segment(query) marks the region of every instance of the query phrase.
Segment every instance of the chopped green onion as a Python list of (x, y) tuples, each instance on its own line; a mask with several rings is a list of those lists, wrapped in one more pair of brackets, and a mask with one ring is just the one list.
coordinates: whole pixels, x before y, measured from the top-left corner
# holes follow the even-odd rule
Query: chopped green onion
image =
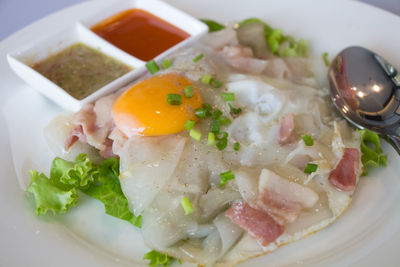
[(211, 114), (209, 110), (204, 108), (197, 108), (195, 111), (195, 116), (199, 118), (207, 118), (211, 116)]
[(160, 69), (155, 60), (151, 60), (146, 63), (146, 67), (151, 74), (154, 74), (160, 70)]
[(330, 61), (328, 59), (328, 54), (329, 53), (325, 52), (322, 54), (322, 58), (326, 67), (329, 67), (330, 65)]
[(236, 151), (239, 151), (240, 149), (240, 143), (236, 142), (235, 141), (233, 149)]
[(217, 80), (210, 75), (206, 74), (208, 75), (204, 75), (201, 79), (201, 81), (202, 83), (210, 85), (215, 88), (220, 88), (223, 84), (224, 83)]
[(204, 103), (203, 106), (203, 108), (207, 109), (211, 114), (212, 108), (212, 106), (210, 104)]
[(284, 57), (291, 57), (296, 56), (297, 52), (296, 50), (297, 46), (295, 47), (285, 47), (283, 50), (281, 55)]
[(283, 49), (280, 49), (282, 44), (286, 44), (289, 45), (285, 47), (284, 46), (283, 51), (278, 51), (278, 55), (280, 52), (280, 56), (287, 57), (292, 57), (296, 56), (307, 57), (307, 45), (306, 41), (302, 39), (298, 42), (296, 42), (294, 38), (292, 36), (288, 35), (286, 36), (282, 36), (279, 41), (279, 49), (281, 50)]
[(219, 31), (225, 28), (225, 26), (215, 21), (207, 19), (199, 19), (208, 26), (209, 30), (209, 32), (212, 32)]
[(233, 93), (223, 92), (222, 94), (221, 92), (221, 97), (224, 101), (228, 102), (236, 100), (235, 99), (235, 94)]
[(216, 146), (218, 149), (218, 150), (222, 151), (223, 150), (227, 147), (227, 139), (223, 138), (225, 139), (221, 139), (217, 141)]
[(238, 115), (239, 114), (243, 111), (242, 110), (241, 108), (234, 108), (229, 102), (228, 105), (230, 109), (230, 113), (234, 115)]
[(289, 47), (297, 47), (298, 45), (295, 40), (291, 35), (286, 35), (288, 36), (282, 36), (282, 40), (280, 41), (285, 42), (285, 41), (289, 42)]
[(218, 88), (222, 87), (223, 83), (224, 82), (221, 82), (213, 78), (212, 77), (211, 84), (210, 82), (211, 86), (213, 86), (214, 88)]
[(272, 52), (276, 55), (280, 54), (279, 53), (280, 42), (282, 38), (282, 30), (280, 29), (276, 30), (273, 30), (269, 35), (267, 39), (267, 42)]
[(220, 88), (223, 84), (223, 82), (218, 81), (210, 75), (208, 74), (206, 74), (202, 76), (200, 80), (203, 84), (205, 84), (213, 86), (215, 88)]
[(276, 55), (286, 57), (295, 57), (293, 56), (302, 57), (307, 57), (308, 50), (306, 40), (301, 39), (297, 42), (292, 36), (283, 34), (282, 30), (272, 28), (267, 24), (263, 21), (257, 18), (248, 18), (234, 26), (235, 28), (239, 28), (246, 24), (253, 23), (257, 23), (263, 25), (264, 27), (263, 35), (271, 51)]
[(310, 174), (314, 172), (318, 169), (318, 165), (316, 164), (311, 163), (307, 163), (307, 164), (304, 170), (304, 173)]
[(185, 97), (187, 98), (191, 98), (194, 94), (193, 87), (191, 86), (186, 86), (184, 92)]
[(201, 118), (207, 118), (211, 116), (212, 108), (213, 107), (209, 104), (205, 103), (202, 108), (199, 108), (195, 110), (195, 113), (196, 117)]
[(190, 133), (190, 136), (194, 139), (198, 141), (202, 140), (201, 139), (202, 134), (200, 132), (193, 129), (191, 129), (189, 135)]
[(234, 173), (230, 170), (231, 171), (224, 172), (220, 174), (220, 186), (222, 186), (226, 185), (226, 184), (229, 180), (233, 180), (235, 177)]
[(308, 52), (308, 48), (307, 43), (304, 39), (300, 39), (298, 43), (297, 52), (298, 55), (303, 57), (307, 57)]
[(225, 116), (221, 116), (219, 120), (220, 120), (221, 125), (227, 125), (231, 124), (231, 120), (227, 117)]
[(207, 145), (209, 146), (213, 146), (215, 143), (215, 134), (213, 132), (209, 132), (208, 134)]
[(183, 208), (185, 212), (185, 215), (189, 215), (193, 213), (194, 211), (194, 210), (193, 206), (188, 197), (182, 197), (181, 202), (180, 200), (181, 205)]
[(182, 103), (182, 99), (181, 95), (177, 94), (168, 94), (167, 97), (167, 102), (171, 105), (180, 105)]
[(228, 139), (227, 140), (228, 134), (229, 133), (223, 132), (222, 135), (222, 137), (218, 137), (217, 140), (218, 140), (216, 144), (216, 147), (221, 151), (227, 147)]
[(199, 55), (194, 58), (193, 57), (193, 62), (197, 62), (204, 57), (204, 54), (201, 54)]
[(212, 115), (212, 119), (219, 119), (220, 117), (223, 113), (218, 109), (216, 109)]
[(189, 120), (187, 120), (184, 126), (184, 127), (186, 130), (190, 130), (194, 127), (195, 123), (195, 121)]
[(222, 132), (221, 134), (221, 138), (220, 136), (219, 139), (223, 139), (228, 137), (228, 133), (226, 132)]
[(219, 134), (220, 131), (221, 121), (217, 119), (218, 120), (213, 120), (215, 119), (211, 120), (210, 125), (210, 130), (212, 133)]
[(216, 146), (219, 151), (223, 151), (227, 146), (227, 142), (228, 143), (227, 139), (221, 139), (217, 141)]
[(204, 84), (211, 84), (211, 82), (213, 78), (211, 75), (207, 74), (203, 75), (201, 78), (201, 82)]
[(301, 136), (306, 146), (312, 146), (314, 143), (313, 137), (307, 134), (302, 134)]
[(165, 58), (161, 64), (164, 69), (169, 69), (167, 68), (171, 67), (172, 64), (170, 60), (166, 59)]

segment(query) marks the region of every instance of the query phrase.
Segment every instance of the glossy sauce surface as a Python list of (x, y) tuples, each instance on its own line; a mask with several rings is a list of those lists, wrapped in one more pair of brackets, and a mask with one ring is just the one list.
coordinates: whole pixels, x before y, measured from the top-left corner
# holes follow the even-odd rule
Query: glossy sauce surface
[(37, 71), (57, 85), (62, 88), (73, 97), (80, 100), (84, 98), (133, 69), (128, 66), (109, 56), (104, 54), (99, 51), (81, 43), (77, 43), (68, 47), (61, 51), (33, 65), (32, 68)]
[(129, 9), (113, 16), (99, 23), (91, 28), (92, 31), (109, 42), (133, 56), (145, 61), (150, 60), (176, 44), (191, 36), (189, 34), (152, 14), (140, 9)]

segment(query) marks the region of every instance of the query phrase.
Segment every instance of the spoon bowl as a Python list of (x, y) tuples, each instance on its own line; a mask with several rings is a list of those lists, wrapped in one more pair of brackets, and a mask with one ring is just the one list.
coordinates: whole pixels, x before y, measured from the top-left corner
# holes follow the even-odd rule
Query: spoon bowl
[(392, 142), (394, 148), (400, 155), (400, 75), (395, 68), (380, 56), (364, 47), (352, 46), (343, 50), (336, 56), (331, 65), (328, 72), (328, 76), (331, 98), (334, 104), (344, 117), (358, 128), (365, 128), (387, 136)]

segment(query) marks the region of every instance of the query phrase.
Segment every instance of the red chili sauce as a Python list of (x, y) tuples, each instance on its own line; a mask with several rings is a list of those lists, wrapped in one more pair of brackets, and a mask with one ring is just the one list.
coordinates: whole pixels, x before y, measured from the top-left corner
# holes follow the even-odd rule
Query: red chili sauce
[(189, 37), (189, 34), (152, 14), (140, 9), (129, 9), (113, 16), (99, 23), (91, 28), (91, 30), (104, 39), (126, 52), (144, 61), (148, 61), (155, 57), (176, 44)]

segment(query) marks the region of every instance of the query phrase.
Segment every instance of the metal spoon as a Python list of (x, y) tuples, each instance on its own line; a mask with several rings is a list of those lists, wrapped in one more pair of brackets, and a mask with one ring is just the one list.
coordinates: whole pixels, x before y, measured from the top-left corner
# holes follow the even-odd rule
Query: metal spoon
[(330, 85), (330, 91), (333, 102), (338, 109), (347, 120), (359, 128), (365, 128), (386, 136), (390, 139), (393, 146), (400, 155), (400, 75), (395, 68), (381, 57), (370, 50), (361, 47), (353, 46), (342, 50), (335, 58), (331, 65), (328, 73), (328, 77)]

